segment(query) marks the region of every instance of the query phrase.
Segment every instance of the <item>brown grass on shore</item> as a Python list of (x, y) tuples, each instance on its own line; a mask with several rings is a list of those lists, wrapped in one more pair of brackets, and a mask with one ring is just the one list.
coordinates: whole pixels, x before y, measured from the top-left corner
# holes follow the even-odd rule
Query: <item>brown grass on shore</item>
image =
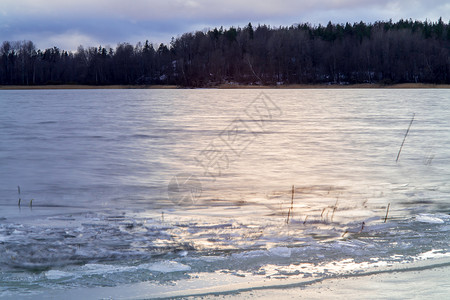
[(363, 89), (374, 88), (379, 89), (383, 88), (392, 89), (418, 89), (433, 88), (446, 89), (450, 88), (450, 84), (436, 84), (414, 83), (407, 83), (387, 85), (383, 84), (372, 84), (367, 83), (363, 84), (351, 84), (347, 85), (331, 84), (294, 84), (271, 86), (248, 85), (228, 84), (222, 84), (217, 86), (216, 88), (223, 89)]
[[(372, 88), (381, 89), (385, 88), (390, 89), (426, 89), (430, 88), (439, 89), (450, 89), (450, 84), (436, 84), (414, 83), (408, 83), (388, 85), (380, 84), (370, 84), (353, 84), (345, 85), (331, 84), (333, 85), (325, 84), (294, 84), (273, 86), (269, 85), (264, 86), (258, 85), (223, 84), (210, 87), (208, 88), (223, 89), (367, 89)], [(173, 85), (105, 85), (101, 86), (93, 85), (4, 85), (0, 86), (0, 90), (23, 90), (58, 89), (178, 89), (183, 87)]]
[(175, 89), (180, 87), (173, 85), (27, 85), (4, 85), (0, 86), (0, 90), (29, 90), (62, 89)]

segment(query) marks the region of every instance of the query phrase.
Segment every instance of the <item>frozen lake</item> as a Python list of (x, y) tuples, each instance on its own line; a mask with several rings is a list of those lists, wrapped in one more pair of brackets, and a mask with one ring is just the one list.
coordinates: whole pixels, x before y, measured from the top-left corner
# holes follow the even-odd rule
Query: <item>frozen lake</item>
[(58, 90), (0, 91), (0, 297), (58, 295), (64, 290), (100, 289), (93, 297), (105, 297), (101, 289), (139, 290), (141, 294), (127, 293), (132, 297), (183, 296), (298, 283), (402, 270), (406, 272), (438, 266), (448, 270), (450, 263), (450, 91), (430, 89), (315, 89), (307, 90), (270, 89), (200, 90)]

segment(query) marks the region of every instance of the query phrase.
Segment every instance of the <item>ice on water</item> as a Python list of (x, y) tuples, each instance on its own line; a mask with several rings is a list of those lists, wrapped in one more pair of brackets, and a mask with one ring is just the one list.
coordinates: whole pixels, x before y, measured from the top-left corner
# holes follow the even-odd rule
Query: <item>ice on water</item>
[[(176, 282), (181, 290), (185, 283), (212, 280), (237, 283), (250, 282), (256, 287), (266, 280), (306, 280), (362, 274), (393, 267), (406, 269), (409, 264), (420, 262), (431, 265), (438, 259), (449, 265), (450, 151), (450, 115), (449, 92), (442, 90), (268, 90), (263, 94), (281, 111), (262, 123), (245, 114), (246, 105), (261, 96), (258, 90), (211, 91), (207, 90), (163, 90), (75, 91), (4, 91), (0, 107), (0, 137), (2, 141), (0, 156), (0, 296), (14, 296), (68, 288), (111, 287), (144, 282), (163, 292)], [(243, 120), (247, 127), (260, 126), (237, 152), (217, 147), (222, 142), (232, 143), (223, 131), (236, 125), (235, 120)], [(192, 203), (175, 203), (168, 192), (168, 185), (176, 174), (194, 173), (197, 179), (189, 182), (196, 193), (187, 195)], [(220, 172), (211, 177), (197, 161), (222, 152)], [(398, 162), (395, 158), (413, 112), (416, 116)], [(22, 206), (17, 205), (17, 184), (21, 190)], [(34, 198), (32, 208), (27, 204)]]

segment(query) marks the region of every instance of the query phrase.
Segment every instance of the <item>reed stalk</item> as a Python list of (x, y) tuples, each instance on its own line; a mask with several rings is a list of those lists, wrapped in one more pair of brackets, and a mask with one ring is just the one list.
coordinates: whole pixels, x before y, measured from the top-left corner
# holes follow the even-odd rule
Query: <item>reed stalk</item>
[(407, 130), (406, 132), (400, 148), (396, 159), (396, 163), (397, 163), (405, 141), (408, 134), (410, 130), (412, 124), (414, 120), (415, 114), (414, 112), (413, 115)]
[(19, 196), (18, 203), (19, 208), (21, 204), (20, 187), (20, 186), (16, 187), (18, 188), (18, 198)]
[(387, 207), (386, 214), (384, 219), (384, 223), (386, 223), (388, 216), (390, 206), (390, 202)]
[(362, 222), (361, 228), (359, 232), (360, 234), (362, 232), (365, 226), (365, 222)]
[(287, 225), (289, 222), (289, 221), (291, 214), (291, 210), (292, 212), (292, 216), (293, 214), (293, 208), (294, 192), (294, 185), (292, 185), (291, 201), (291, 205), (288, 211), (288, 215), (286, 221)]

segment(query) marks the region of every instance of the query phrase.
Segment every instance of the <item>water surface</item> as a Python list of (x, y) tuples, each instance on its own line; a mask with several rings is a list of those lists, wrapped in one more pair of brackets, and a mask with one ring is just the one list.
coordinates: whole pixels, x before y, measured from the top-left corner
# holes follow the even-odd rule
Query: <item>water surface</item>
[[(37, 295), (66, 288), (119, 287), (125, 284), (146, 284), (146, 297), (164, 294), (175, 289), (178, 296), (194, 281), (200, 286), (214, 282), (253, 282), (256, 288), (265, 280), (295, 280), (314, 280), (362, 273), (425, 260), (431, 265), (439, 258), (448, 266), (450, 218), (450, 93), (445, 90), (395, 90), (381, 89), (323, 90), (64, 90), (0, 91), (0, 296)], [(414, 119), (398, 160), (397, 155), (413, 115)]]

